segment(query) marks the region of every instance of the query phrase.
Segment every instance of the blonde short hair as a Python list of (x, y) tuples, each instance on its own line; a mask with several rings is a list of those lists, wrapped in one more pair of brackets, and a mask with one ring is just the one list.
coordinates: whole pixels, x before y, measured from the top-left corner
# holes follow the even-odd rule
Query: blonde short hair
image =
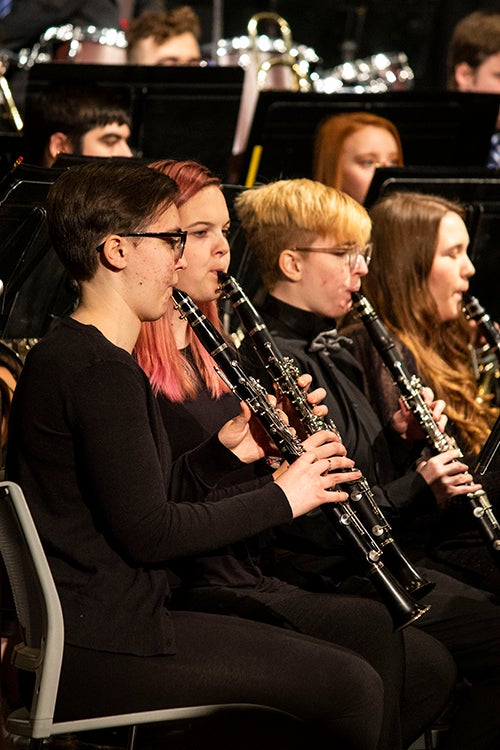
[(309, 179), (302, 178), (278, 181), (242, 192), (235, 201), (236, 212), (256, 260), (263, 283), (271, 291), (280, 277), (278, 261), (282, 250), (296, 246), (307, 246), (319, 237), (334, 234), (339, 243), (354, 242), (364, 245), (370, 238), (371, 222), (367, 212), (359, 203), (343, 192)]

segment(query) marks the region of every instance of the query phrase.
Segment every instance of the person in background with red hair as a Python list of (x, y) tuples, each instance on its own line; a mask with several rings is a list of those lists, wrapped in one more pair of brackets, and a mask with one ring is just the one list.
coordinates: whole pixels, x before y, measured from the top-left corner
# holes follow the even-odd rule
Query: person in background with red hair
[(313, 177), (320, 182), (343, 191), (362, 204), (365, 199), (374, 174), (376, 167), (403, 166), (403, 153), (400, 137), (396, 126), (387, 119), (368, 112), (351, 112), (330, 117), (321, 123), (316, 134), (314, 145)]

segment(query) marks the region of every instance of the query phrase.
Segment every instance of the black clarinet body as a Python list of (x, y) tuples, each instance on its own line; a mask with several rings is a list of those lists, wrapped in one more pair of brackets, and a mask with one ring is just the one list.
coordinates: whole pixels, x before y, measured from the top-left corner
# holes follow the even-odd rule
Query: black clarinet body
[[(367, 330), (374, 345), (380, 354), (394, 381), (406, 406), (412, 411), (424, 433), (428, 443), (435, 454), (458, 448), (456, 441), (445, 432), (441, 432), (431, 412), (422, 395), (422, 385), (417, 375), (409, 373), (389, 331), (380, 319), (368, 299), (359, 292), (352, 295), (354, 306)], [(490, 500), (484, 491), (480, 490), (466, 496), (474, 518), (485, 541), (497, 564), (500, 562), (500, 526), (494, 514)]]
[[(240, 400), (244, 400), (272, 439), (284, 459), (291, 463), (301, 456), (305, 450), (300, 440), (289, 428), (269, 401), (265, 390), (258, 380), (246, 374), (239, 363), (237, 355), (230, 345), (184, 291), (173, 289), (173, 299), (176, 307), (191, 326), (195, 334), (214, 360), (220, 375), (231, 390)], [(429, 605), (422, 605), (411, 597), (382, 562), (382, 551), (352, 511), (348, 503), (331, 503), (320, 506), (327, 518), (333, 523), (339, 534), (363, 568), (364, 572), (370, 579), (390, 612), (396, 630), (403, 628), (416, 620), (429, 609)]]
[(490, 316), (482, 306), (477, 298), (468, 292), (463, 295), (463, 312), (468, 319), (476, 322), (481, 333), (486, 341), (489, 351), (495, 355), (498, 364), (500, 364), (500, 334)]
[[(280, 389), (281, 393), (287, 397), (297, 413), (301, 425), (309, 435), (321, 430), (331, 430), (341, 439), (338, 429), (331, 418), (326, 419), (316, 415), (308, 402), (303, 390), (297, 385), (297, 379), (301, 373), (293, 359), (282, 355), (259, 313), (245, 294), (237, 280), (227, 274), (219, 273), (220, 289), (229, 299), (258, 357)], [(365, 477), (341, 484), (342, 489), (348, 493), (351, 507), (382, 549), (385, 564), (409, 593), (420, 599), (436, 585), (424, 578), (415, 568), (393, 538), (391, 527), (377, 503), (370, 486)]]
[(479, 348), (471, 350), (472, 362), (478, 386), (478, 399), (491, 401), (500, 406), (500, 333), (494, 322), (476, 297), (468, 293), (464, 293), (462, 309), (467, 319), (476, 322), (478, 330), (486, 343)]

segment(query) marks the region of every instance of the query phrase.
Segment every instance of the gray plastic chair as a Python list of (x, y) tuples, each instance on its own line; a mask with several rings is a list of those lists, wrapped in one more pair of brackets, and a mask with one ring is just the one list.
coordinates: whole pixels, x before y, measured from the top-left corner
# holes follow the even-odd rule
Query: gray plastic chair
[(5, 728), (9, 734), (30, 739), (30, 748), (41, 748), (43, 740), (54, 736), (108, 728), (129, 727), (127, 750), (133, 750), (137, 725), (144, 724), (189, 720), (210, 716), (221, 710), (247, 710), (288, 716), (283, 712), (267, 707), (250, 704), (220, 704), (164, 709), (59, 722), (53, 720), (64, 647), (64, 622), (59, 598), (43, 548), (21, 488), (13, 482), (0, 482), (0, 548), (11, 586), (18, 618), (24, 640), (14, 648), (12, 661), (17, 668), (34, 672), (36, 679), (31, 709), (17, 709), (7, 717)]

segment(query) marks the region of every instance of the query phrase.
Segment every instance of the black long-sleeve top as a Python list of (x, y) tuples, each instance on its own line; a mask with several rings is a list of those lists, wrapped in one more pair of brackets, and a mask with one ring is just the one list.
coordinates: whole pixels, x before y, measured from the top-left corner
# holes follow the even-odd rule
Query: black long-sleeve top
[[(205, 555), (183, 559), (173, 566), (181, 581), (181, 588), (186, 589), (216, 586), (250, 589), (256, 591), (278, 590), (282, 585), (277, 579), (263, 575), (259, 565), (260, 542), (254, 536), (216, 550), (212, 550)], [(174, 458), (200, 445), (212, 434), (220, 429), (225, 422), (239, 414), (240, 406), (238, 399), (229, 392), (216, 399), (212, 397), (200, 379), (198, 392), (195, 398), (179, 402), (172, 402), (161, 394), (157, 397), (166, 430), (171, 440)], [(241, 465), (232, 471), (228, 471), (209, 495), (208, 499), (223, 497), (227, 493), (232, 494), (263, 487), (273, 480), (268, 468), (260, 462), (250, 465)], [(196, 370), (188, 347), (183, 352)]]
[(169, 595), (166, 562), (175, 558), (197, 554), (259, 532), (275, 524), (290, 521), (292, 512), (283, 492), (275, 483), (214, 502), (202, 502), (224, 473), (242, 465), (214, 436), (174, 462), (158, 405), (145, 375), (129, 353), (111, 344), (98, 330), (68, 318), (60, 322), (28, 355), (15, 393), (10, 422), (6, 474), (23, 488), (49, 560), (63, 606), (67, 642), (84, 647), (143, 655), (173, 653), (176, 642), (165, 602)]
[[(428, 514), (436, 510), (435, 499), (422, 477), (412, 468), (416, 451), (392, 431), (383, 428), (378, 417), (362, 392), (362, 369), (342, 342), (335, 351), (308, 351), (312, 341), (320, 332), (335, 328), (335, 320), (317, 317), (314, 313), (301, 310), (268, 295), (259, 310), (282, 355), (294, 358), (301, 372), (311, 374), (314, 387), (323, 386), (327, 392), (325, 403), (328, 408), (328, 415), (336, 425), (349, 457), (353, 459), (371, 486), (375, 499), (389, 519), (396, 522), (399, 517), (422, 517), (426, 522)], [(314, 550), (325, 551), (338, 549), (338, 540), (320, 512), (296, 519), (289, 529), (284, 530), (286, 536), (295, 535), (295, 545), (298, 537), (312, 544)], [(265, 382), (264, 372), (259, 370), (259, 378)]]

